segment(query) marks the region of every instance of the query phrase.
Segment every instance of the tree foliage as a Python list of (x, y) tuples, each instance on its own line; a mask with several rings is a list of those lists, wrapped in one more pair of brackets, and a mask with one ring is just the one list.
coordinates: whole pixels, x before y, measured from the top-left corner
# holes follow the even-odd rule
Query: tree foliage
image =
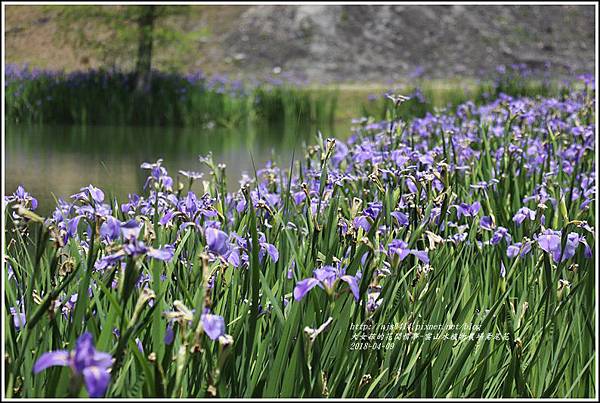
[(138, 63), (140, 39), (145, 35), (139, 22), (143, 15), (148, 12), (149, 7), (154, 7), (154, 21), (151, 31), (155, 60), (157, 55), (161, 55), (161, 67), (170, 70), (179, 69), (183, 63), (183, 56), (193, 55), (195, 43), (207, 32), (202, 29), (198, 30), (190, 29), (190, 21), (202, 11), (199, 7), (158, 5), (154, 6), (142, 5), (109, 5), (105, 6), (91, 5), (63, 5), (59, 6), (47, 6), (48, 10), (54, 13), (53, 17), (57, 23), (56, 39), (79, 52), (82, 57), (95, 60), (104, 67), (112, 67), (129, 70), (135, 69)]

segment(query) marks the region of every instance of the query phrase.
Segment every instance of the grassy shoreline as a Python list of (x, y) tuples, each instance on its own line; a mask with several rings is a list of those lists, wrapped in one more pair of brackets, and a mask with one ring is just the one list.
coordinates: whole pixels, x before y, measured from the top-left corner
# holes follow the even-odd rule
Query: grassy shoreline
[(217, 75), (209, 78), (200, 73), (184, 75), (155, 71), (150, 87), (140, 91), (135, 89), (135, 74), (126, 72), (102, 70), (77, 71), (68, 73), (32, 69), (12, 65), (7, 67), (6, 88), (6, 117), (11, 122), (89, 125), (128, 125), (189, 126), (203, 127), (244, 125), (250, 123), (326, 127), (359, 116), (372, 116), (379, 119), (388, 118), (390, 104), (384, 94), (397, 93), (411, 97), (400, 118), (422, 117), (441, 108), (453, 108), (469, 99), (478, 104), (492, 100), (503, 94), (514, 96), (559, 96), (567, 86), (561, 83), (531, 79), (518, 69), (507, 71), (487, 81), (466, 80), (434, 81), (414, 80), (385, 86), (380, 84), (364, 85), (353, 83), (320, 86), (298, 81), (291, 77), (273, 77), (262, 81), (244, 82)]

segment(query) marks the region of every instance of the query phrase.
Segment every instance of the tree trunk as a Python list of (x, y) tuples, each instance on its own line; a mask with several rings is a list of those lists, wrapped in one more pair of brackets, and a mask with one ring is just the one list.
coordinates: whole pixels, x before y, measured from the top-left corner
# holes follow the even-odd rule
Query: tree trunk
[(153, 39), (153, 33), (154, 23), (156, 16), (156, 6), (152, 5), (148, 6), (141, 6), (142, 8), (138, 21), (139, 40), (138, 45), (138, 52), (136, 64), (136, 91), (143, 92), (150, 88)]

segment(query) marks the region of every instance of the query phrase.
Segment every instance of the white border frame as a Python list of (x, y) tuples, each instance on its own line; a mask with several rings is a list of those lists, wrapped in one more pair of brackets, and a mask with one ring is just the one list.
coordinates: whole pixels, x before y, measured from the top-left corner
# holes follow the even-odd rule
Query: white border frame
[[(483, 5), (580, 5), (595, 6), (595, 85), (598, 85), (598, 52), (599, 42), (598, 26), (599, 6), (597, 1), (580, 1), (576, 2), (560, 1), (540, 1), (494, 2), (486, 1), (482, 2), (448, 1), (416, 2), (356, 1), (358, 2), (338, 1), (310, 2), (294, 1), (285, 2), (227, 1), (203, 2), (178, 1), (168, 2), (163, 1), (105, 2), (59, 1), (57, 2), (23, 1), (2, 2), (2, 24), (5, 28), (5, 7), (17, 5), (113, 5), (133, 4), (146, 5), (154, 4), (187, 5), (287, 5), (293, 6), (302, 5), (384, 5), (388, 4), (415, 5), (466, 5), (470, 6)], [(29, 401), (86, 401), (94, 399), (76, 398), (71, 399), (51, 398), (16, 398), (6, 399), (5, 394), (5, 379), (4, 374), (5, 358), (5, 315), (2, 313), (2, 327), (1, 331), (2, 339), (2, 358), (1, 400), (22, 402)], [(300, 398), (281, 398), (273, 399), (251, 398), (179, 398), (149, 398), (145, 399), (127, 398), (110, 398), (115, 401), (150, 401), (157, 400), (164, 401), (168, 400), (177, 401), (254, 401), (267, 400), (296, 401)], [(5, 80), (5, 58), (2, 57), (2, 134), (1, 138), (2, 156), (1, 166), (2, 170), (2, 214), (4, 215), (5, 206), (4, 197), (6, 193), (5, 184), (5, 96), (4, 92)], [(599, 278), (599, 242), (595, 242), (595, 261), (596, 277), (595, 281), (596, 299), (596, 311), (595, 346), (596, 353), (595, 368), (598, 375), (598, 361), (599, 333), (598, 324)], [(374, 398), (369, 398), (369, 401), (479, 401), (484, 399), (462, 398), (400, 398), (396, 399)], [(573, 399), (569, 398), (552, 398), (557, 401), (597, 401), (599, 394), (599, 385), (597, 376), (595, 388), (596, 397), (592, 398)], [(598, 186), (599, 171), (598, 160), (599, 153), (597, 144), (594, 144), (595, 152), (595, 186)], [(5, 232), (5, 222), (2, 216), (2, 233), (1, 237), (2, 245), (2, 265), (4, 268)], [(540, 400), (532, 398), (527, 399), (519, 398), (490, 398), (485, 401), (507, 401)], [(311, 398), (309, 400), (347, 401), (353, 398)], [(595, 199), (596, 222), (595, 229), (599, 229), (598, 222), (599, 201), (597, 195)], [(598, 121), (598, 89), (595, 93), (595, 116)], [(5, 55), (5, 32), (3, 29), (1, 45), (2, 54)], [(4, 297), (4, 272), (0, 280), (2, 293)], [(596, 139), (598, 139), (598, 124), (596, 120)]]

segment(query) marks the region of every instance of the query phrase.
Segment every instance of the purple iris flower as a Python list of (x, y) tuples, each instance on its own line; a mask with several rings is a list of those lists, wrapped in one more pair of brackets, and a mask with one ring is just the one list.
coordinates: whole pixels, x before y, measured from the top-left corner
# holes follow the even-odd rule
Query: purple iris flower
[(505, 239), (509, 244), (512, 240), (512, 236), (508, 233), (508, 231), (506, 228), (499, 226), (493, 235), (490, 241), (491, 245), (496, 245), (503, 239)]
[(592, 258), (592, 251), (585, 238), (576, 233), (572, 232), (568, 234), (566, 244), (564, 250), (561, 250), (561, 231), (556, 231), (549, 229), (547, 229), (539, 235), (536, 239), (540, 248), (552, 256), (554, 262), (561, 262), (569, 259), (575, 255), (578, 244), (584, 244), (584, 254), (586, 258)]
[(138, 238), (141, 228), (140, 226), (135, 219), (132, 219), (120, 225), (121, 234), (124, 240), (130, 240), (128, 239)]
[(584, 247), (584, 256), (587, 258), (592, 258), (593, 254), (592, 250), (588, 244), (584, 236), (580, 236), (579, 234), (573, 232), (568, 235), (566, 246), (566, 250), (565, 254), (567, 259), (574, 256), (577, 246), (581, 243)]
[(224, 232), (220, 230), (215, 228), (210, 227), (205, 230), (206, 240), (208, 248), (210, 251), (219, 255), (226, 255), (230, 248), (229, 241), (229, 236)]
[(198, 199), (195, 193), (190, 191), (185, 198), (178, 202), (178, 206), (179, 210), (184, 213), (189, 221), (196, 220), (197, 214), (201, 214), (206, 217), (213, 217), (217, 215), (217, 213), (212, 206), (213, 202), (211, 198), (206, 195)]
[(360, 271), (356, 276), (346, 275), (345, 273), (345, 269), (341, 269), (327, 265), (313, 271), (313, 277), (307, 278), (298, 282), (294, 289), (294, 297), (296, 301), (301, 300), (310, 290), (316, 286), (324, 289), (329, 292), (331, 291), (338, 280), (342, 280), (348, 284), (352, 293), (353, 293), (355, 300), (359, 301), (359, 289), (358, 282), (361, 277)]
[(524, 220), (528, 219), (532, 221), (534, 221), (536, 216), (536, 212), (526, 207), (521, 207), (513, 217), (513, 221), (518, 225), (522, 224)]
[(335, 167), (336, 166), (340, 164), (340, 162), (344, 160), (347, 155), (349, 150), (347, 145), (343, 142), (338, 140), (336, 140), (336, 144), (335, 151), (334, 155), (330, 158)]
[(108, 216), (105, 222), (101, 225), (100, 230), (100, 236), (105, 239), (111, 242), (117, 240), (121, 234), (121, 222), (117, 219), (111, 216)]
[(237, 233), (232, 232), (231, 235), (234, 241), (234, 245), (231, 250), (227, 257), (227, 261), (235, 267), (238, 268), (243, 264), (248, 264), (248, 255), (245, 251), (247, 250), (247, 241), (243, 238), (236, 234)]
[(372, 218), (373, 220), (377, 218), (377, 217), (380, 213), (384, 205), (380, 202), (371, 202), (367, 205), (369, 206), (364, 210), (364, 214)]
[(259, 244), (260, 248), (259, 253), (259, 260), (262, 264), (265, 253), (268, 254), (272, 261), (275, 263), (278, 261), (279, 255), (277, 248), (272, 244), (266, 242), (266, 238), (264, 234), (260, 232), (259, 237)]
[(518, 242), (511, 245), (510, 244), (507, 248), (507, 256), (511, 258), (513, 258), (519, 255), (522, 257), (526, 256), (531, 250), (531, 242), (527, 242), (524, 244), (520, 242)]
[(415, 256), (419, 260), (423, 263), (425, 264), (429, 264), (430, 261), (428, 256), (428, 252), (426, 251), (419, 250), (413, 249), (412, 251), (411, 249), (411, 254)]
[(264, 242), (260, 243), (261, 248), (259, 252), (259, 261), (261, 261), (262, 262), (266, 252), (272, 260), (275, 264), (278, 260), (279, 254), (277, 248), (272, 244)]
[(353, 222), (354, 228), (362, 228), (366, 233), (370, 230), (372, 222), (378, 217), (381, 211), (383, 206), (381, 202), (370, 202), (367, 208), (363, 210), (362, 214), (354, 218)]
[(293, 194), (294, 203), (297, 205), (301, 204), (306, 198), (306, 193), (303, 191), (298, 191)]
[(371, 222), (369, 220), (368, 216), (363, 215), (359, 215), (353, 219), (353, 225), (356, 229), (361, 228), (366, 232), (370, 231), (371, 226)]
[(124, 241), (121, 249), (114, 253), (107, 255), (96, 261), (95, 269), (102, 270), (119, 262), (127, 256), (131, 256), (135, 257), (144, 255), (157, 260), (165, 261), (169, 261), (173, 258), (175, 250), (174, 246), (169, 244), (164, 245), (161, 249), (146, 246), (143, 241), (137, 239), (141, 228), (134, 219), (120, 225), (122, 237)]
[(560, 231), (556, 231), (549, 229), (547, 229), (539, 235), (536, 239), (540, 248), (546, 252), (551, 253), (554, 260), (557, 261), (560, 259), (561, 234)]
[(23, 186), (19, 185), (14, 193), (10, 196), (5, 196), (5, 202), (7, 203), (16, 202), (21, 205), (25, 207), (29, 207), (33, 210), (37, 209), (38, 205), (37, 199), (33, 197), (27, 192), (25, 190)]
[(481, 208), (481, 205), (479, 201), (475, 201), (473, 204), (461, 203), (459, 205), (455, 205), (457, 212), (458, 218), (460, 219), (463, 215), (469, 217), (474, 217), (478, 213)]
[(78, 299), (78, 293), (75, 293), (70, 296), (68, 301), (63, 305), (62, 312), (63, 316), (67, 319), (69, 318), (71, 313), (75, 307), (75, 305)]
[(495, 226), (491, 217), (492, 216), (483, 216), (480, 221), (480, 227), (486, 230), (490, 230), (491, 232)]
[(159, 223), (160, 225), (165, 226), (169, 223), (175, 214), (176, 213), (172, 210), (169, 210), (160, 218)]
[[(236, 206), (236, 211), (241, 214), (246, 208), (246, 206), (247, 204), (245, 199), (241, 199), (237, 201)], [(296, 199), (294, 195), (295, 201)]]
[(104, 201), (104, 197), (105, 197), (104, 193), (101, 189), (97, 188), (90, 184), (86, 187), (81, 188), (79, 193), (76, 193), (70, 197), (74, 199), (91, 203), (93, 200), (94, 204), (102, 204)]
[(399, 226), (403, 227), (404, 226), (408, 226), (409, 224), (409, 220), (408, 215), (402, 212), (398, 211), (394, 211), (389, 214), (392, 216), (398, 221)]
[(80, 221), (83, 216), (79, 215), (72, 218), (67, 221), (67, 227), (66, 236), (65, 240), (73, 238), (78, 234), (78, 230), (79, 224)]
[(75, 375), (82, 376), (87, 390), (90, 397), (102, 397), (107, 389), (110, 378), (109, 368), (112, 366), (112, 358), (110, 354), (97, 351), (94, 346), (92, 336), (89, 332), (85, 332), (80, 336), (76, 342), (75, 350), (72, 351), (60, 350), (44, 353), (36, 362), (32, 370), (36, 374), (52, 366), (69, 366)]
[(403, 261), (409, 254), (416, 256), (420, 261), (426, 264), (429, 264), (429, 260), (427, 251), (422, 251), (408, 248), (408, 243), (402, 240), (394, 239), (389, 243), (388, 248), (388, 256), (393, 257), (393, 255), (399, 255), (399, 261)]
[(174, 246), (169, 244), (165, 244), (162, 248), (157, 249), (155, 248), (148, 248), (146, 254), (149, 257), (158, 260), (165, 261), (169, 261), (173, 258), (175, 250)]
[[(481, 181), (476, 184), (472, 185), (470, 185), (471, 188), (476, 189), (486, 189), (489, 187), (493, 187), (500, 181), (494, 178), (489, 181), (490, 182)], [(500, 128), (502, 134), (504, 129), (502, 127), (498, 127)]]
[(204, 331), (211, 340), (216, 340), (221, 336), (225, 335), (225, 323), (224, 318), (218, 315), (206, 313), (201, 315), (201, 320)]
[(16, 282), (15, 273), (14, 275), (14, 270), (11, 265), (10, 262), (6, 261), (7, 277), (8, 280), (15, 279), (15, 283)]
[(372, 312), (373, 312), (378, 308), (380, 307), (384, 299), (380, 297), (381, 292), (381, 288), (382, 287), (379, 286), (375, 287), (370, 287), (368, 291), (367, 290), (368, 295), (367, 302), (367, 311)]
[[(229, 252), (225, 256), (228, 262), (237, 268), (243, 265), (248, 265), (248, 255), (247, 251), (251, 249), (245, 239), (234, 233), (230, 233), (235, 243), (230, 248)], [(263, 263), (265, 255), (268, 255), (271, 259), (273, 263), (277, 262), (279, 258), (279, 253), (277, 249), (274, 245), (267, 242), (264, 233), (260, 232), (259, 235), (259, 262)]]
[(143, 242), (133, 238), (128, 241), (127, 243), (123, 244), (123, 250), (126, 255), (132, 256), (136, 256), (143, 255), (149, 251)]
[(158, 184), (159, 187), (163, 188), (168, 191), (172, 191), (173, 180), (168, 174), (167, 170), (161, 166), (163, 160), (159, 159), (156, 163), (149, 163), (145, 162), (141, 164), (140, 168), (150, 170), (151, 172), (144, 185), (144, 190), (147, 189), (149, 184), (153, 182)]
[(129, 202), (127, 203), (123, 203), (121, 206), (121, 210), (122, 212), (128, 214), (126, 213), (134, 214), (136, 210), (140, 207), (142, 201), (139, 195), (135, 194), (129, 194), (128, 199), (129, 197)]
[(412, 179), (408, 178), (406, 180), (406, 184), (410, 193), (415, 193), (419, 190), (418, 189), (416, 185)]
[(408, 249), (408, 244), (405, 242), (401, 240), (393, 239), (388, 246), (388, 256), (392, 256), (394, 254), (398, 255), (400, 257), (400, 261), (403, 261), (410, 253), (410, 249)]
[(235, 247), (229, 254), (227, 258), (228, 263), (232, 265), (233, 267), (238, 268), (242, 263), (243, 262), (247, 262), (247, 254), (242, 252), (240, 247)]

